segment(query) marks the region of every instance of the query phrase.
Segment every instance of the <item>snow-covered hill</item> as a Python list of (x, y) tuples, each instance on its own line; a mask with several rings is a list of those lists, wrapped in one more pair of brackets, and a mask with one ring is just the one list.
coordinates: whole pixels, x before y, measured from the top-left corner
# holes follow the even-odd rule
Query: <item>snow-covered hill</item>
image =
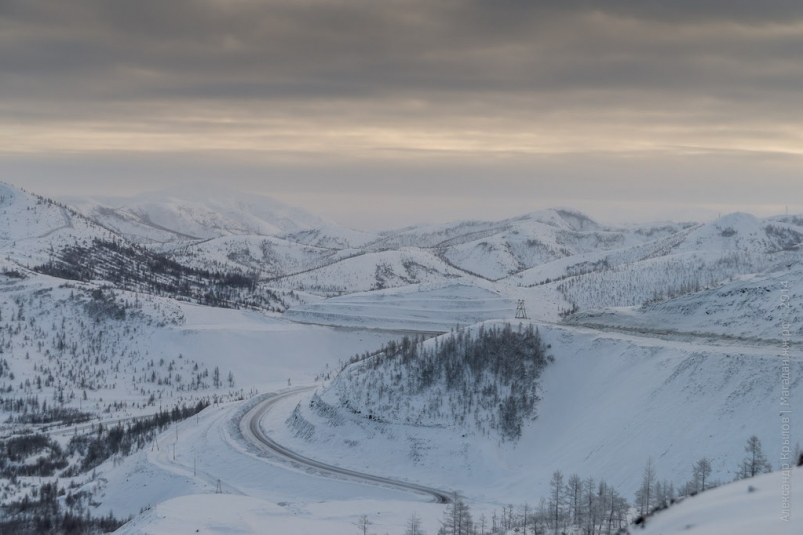
[(399, 250), (360, 254), (348, 257), (339, 262), (330, 264), (320, 268), (278, 279), (275, 283), (284, 288), (290, 288), (328, 296), (384, 289), (422, 283), (436, 283), (462, 278), (465, 274), (450, 266), (431, 252), (413, 247)]
[(311, 246), (270, 236), (228, 236), (206, 240), (175, 248), (166, 255), (182, 264), (198, 269), (213, 270), (236, 270), (257, 273), (264, 278), (278, 278), (297, 273), (306, 272), (341, 260), (360, 253), (353, 250), (338, 250)]
[[(646, 535), (754, 535), (758, 534), (787, 535), (799, 534), (802, 530), (797, 506), (803, 497), (803, 468), (792, 469), (790, 480), (784, 481), (782, 472), (762, 475), (752, 479), (739, 481), (699, 494), (648, 518), (644, 529), (635, 529), (634, 533)], [(785, 497), (792, 505), (788, 522), (782, 519), (785, 512), (783, 505)], [(783, 485), (789, 485), (788, 494)]]
[(521, 272), (508, 279), (511, 283), (527, 286), (553, 284), (567, 300), (576, 304), (580, 309), (639, 305), (646, 302), (661, 300), (710, 288), (738, 276), (759, 272), (794, 261), (800, 257), (800, 248), (796, 246), (803, 240), (803, 232), (792, 224), (779, 222), (772, 219), (759, 220), (750, 215), (737, 213), (724, 216), (714, 222), (695, 226), (664, 238), (612, 251), (575, 255)]
[(659, 334), (680, 333), (731, 338), (756, 339), (774, 343), (784, 331), (784, 323), (788, 323), (790, 335), (803, 340), (803, 265), (799, 260), (791, 264), (780, 266), (766, 273), (743, 276), (734, 281), (714, 288), (683, 296), (638, 307), (617, 308), (582, 311), (567, 320), (568, 324), (591, 325)]
[[(541, 324), (539, 330), (555, 360), (542, 371), (538, 418), (526, 424), (519, 441), (500, 444), (500, 438), (484, 435), (457, 421), (451, 426), (412, 425), (405, 421), (378, 421), (351, 411), (340, 402), (341, 387), (323, 391), (319, 396), (327, 405), (302, 403), (288, 422), (277, 416), (264, 424), (277, 440), (313, 458), (351, 468), (381, 467), (384, 473), (420, 483), (459, 488), (475, 500), (518, 501), (548, 494), (547, 482), (555, 469), (608, 481), (629, 497), (639, 486), (643, 464), (650, 455), (655, 459), (659, 477), (680, 485), (691, 477), (691, 465), (703, 455), (712, 460), (714, 479), (731, 480), (743, 453), (743, 442), (754, 433), (774, 452), (780, 425), (778, 416), (780, 364), (777, 346), (744, 346), (737, 344), (703, 345), (694, 340), (672, 341), (619, 333)], [(803, 397), (803, 361), (796, 357), (792, 362), (792, 398)], [(372, 392), (387, 399), (401, 387), (397, 382), (372, 384)], [(420, 400), (410, 391), (409, 400), (399, 399), (401, 405), (415, 407)], [(792, 414), (793, 430), (801, 424), (799, 417)], [(465, 421), (474, 421), (471, 406)]]
[(627, 227), (607, 227), (599, 224), (580, 212), (568, 209), (553, 209), (535, 212), (497, 222), (473, 221), (421, 226), (387, 233), (381, 239), (369, 245), (373, 249), (397, 249), (401, 247), (421, 247), (435, 249), (443, 258), (464, 271), (492, 280), (500, 279), (527, 269), (559, 259), (596, 251), (605, 251), (634, 245), (674, 234), (683, 229), (685, 225), (672, 223)]
[(241, 193), (210, 185), (199, 186), (195, 185), (139, 195), (132, 198), (69, 198), (64, 200), (88, 217), (132, 241), (145, 244), (181, 242), (236, 235), (274, 235), (283, 234), (300, 237), (297, 241), (310, 245), (334, 248), (347, 248), (361, 245), (375, 238), (371, 235), (340, 227), (298, 208), (292, 207), (266, 196)]
[[(206, 398), (224, 402), (181, 424), (181, 440), (166, 430), (154, 440), (164, 447), (141, 447), (129, 457), (108, 458), (84, 475), (60, 479), (72, 492), (91, 491), (99, 513), (135, 514), (144, 506), (169, 500), (140, 515), (126, 534), (173, 530), (170, 518), (186, 523), (190, 507), (232, 507), (250, 521), (287, 522), (288, 532), (323, 529), (330, 520), (344, 534), (364, 507), (387, 514), (381, 530), (400, 534), (405, 516), (422, 503), (397, 491), (321, 477), (284, 464), (265, 462), (229, 431), (238, 408), (232, 400), (298, 383), (322, 385), (316, 397), (296, 398), (274, 408), (262, 422), (267, 434), (301, 454), (349, 468), (462, 491), (472, 504), (486, 512), (507, 503), (538, 502), (554, 469), (607, 481), (630, 499), (639, 484), (644, 460), (652, 455), (660, 478), (680, 485), (691, 477), (691, 464), (704, 455), (711, 459), (714, 479), (731, 480), (747, 436), (759, 435), (768, 452), (777, 452), (783, 323), (788, 321), (793, 344), (803, 336), (802, 217), (786, 216), (758, 219), (747, 214), (730, 214), (710, 223), (606, 226), (570, 209), (548, 210), (500, 221), (421, 226), (378, 234), (351, 231), (264, 198), (182, 190), (125, 201), (80, 204), (93, 221), (66, 207), (7, 185), (0, 185), (0, 400), (4, 433), (16, 432), (43, 414), (57, 421), (68, 409), (112, 421)], [(473, 330), (511, 319), (521, 298), (555, 361), (542, 368), (537, 389), (522, 390), (530, 403), (537, 393), (536, 419), (523, 422), (520, 437), (501, 437), (488, 422), (500, 414), (493, 391), (524, 402), (486, 377), (461, 383), (464, 390), (447, 409), (448, 397), (439, 396), (440, 383), (408, 390), (415, 377), (398, 367), (362, 375), (358, 366), (329, 384), (336, 368), (356, 353), (364, 356), (403, 331), (445, 332), (459, 324)], [(35, 492), (37, 477), (0, 481), (4, 501)], [(794, 353), (789, 366), (791, 399), (803, 397), (803, 361)], [(674, 512), (698, 502), (691, 500), (651, 520), (682, 518)], [(219, 479), (225, 492), (243, 499), (211, 499)], [(427, 508), (429, 526), (437, 526), (438, 505)], [(575, 315), (558, 325), (558, 315), (575, 305)], [(448, 344), (444, 337), (422, 343), (428, 346)], [(206, 518), (193, 529), (209, 528), (214, 519)], [(793, 412), (793, 430), (803, 423)], [(451, 423), (457, 406), (462, 420)], [(173, 459), (166, 443), (179, 449)], [(241, 523), (233, 512), (224, 520)]]
[(112, 240), (115, 235), (90, 220), (49, 199), (32, 194), (11, 185), (0, 182), (0, 255), (25, 267), (33, 267), (47, 262), (66, 248), (77, 244), (88, 245), (95, 239)]
[(595, 252), (626, 248), (675, 234), (683, 228), (677, 224), (663, 224), (633, 228), (623, 227), (603, 227), (580, 212), (565, 210), (546, 210), (507, 220), (498, 225), (498, 232), (490, 236), (461, 243), (448, 243), (442, 255), (455, 265), (470, 272), (495, 280), (541, 265), (561, 259)]

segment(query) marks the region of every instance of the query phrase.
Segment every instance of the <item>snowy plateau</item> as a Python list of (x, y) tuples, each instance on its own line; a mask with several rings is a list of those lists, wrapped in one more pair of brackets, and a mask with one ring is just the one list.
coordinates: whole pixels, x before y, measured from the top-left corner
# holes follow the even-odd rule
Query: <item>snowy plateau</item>
[(549, 209), (499, 221), (466, 221), (377, 232), (352, 230), (266, 197), (201, 188), (177, 189), (126, 199), (49, 199), (0, 182), (0, 533), (119, 533), (129, 535), (195, 533), (482, 535), (489, 534), (803, 534), (803, 468), (795, 468), (803, 435), (803, 358), (799, 355), (803, 326), (803, 214), (759, 218), (741, 212), (711, 221), (606, 225), (572, 209)]

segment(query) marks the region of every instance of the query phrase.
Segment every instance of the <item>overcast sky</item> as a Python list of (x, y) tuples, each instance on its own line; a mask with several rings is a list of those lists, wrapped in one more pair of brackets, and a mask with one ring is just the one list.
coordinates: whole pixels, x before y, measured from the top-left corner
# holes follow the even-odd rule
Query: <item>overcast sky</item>
[(101, 0), (0, 0), (0, 179), (49, 195), (126, 195), (200, 179), (267, 194), (357, 228), (375, 228), (454, 219), (503, 217), (549, 206), (573, 206), (603, 220), (705, 217), (739, 209), (760, 215), (803, 210), (803, 1), (634, 1), (397, 0), (139, 0), (128, 2)]

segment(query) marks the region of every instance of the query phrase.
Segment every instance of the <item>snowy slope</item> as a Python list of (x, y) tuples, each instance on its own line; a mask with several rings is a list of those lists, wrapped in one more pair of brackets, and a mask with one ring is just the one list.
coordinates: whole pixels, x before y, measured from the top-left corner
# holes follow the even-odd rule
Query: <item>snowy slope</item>
[(354, 327), (358, 326), (399, 330), (424, 331), (447, 331), (458, 325), (467, 325), (490, 319), (512, 318), (515, 312), (515, 302), (487, 289), (459, 282), (455, 283), (421, 284), (369, 292), (356, 293), (345, 296), (332, 298), (292, 308), (285, 312), (285, 317), (294, 321)]
[(298, 208), (292, 207), (266, 196), (241, 193), (211, 185), (197, 186), (179, 187), (157, 192), (142, 194), (132, 198), (70, 198), (65, 200), (91, 219), (135, 242), (144, 243), (159, 243), (180, 242), (234, 235), (271, 235), (304, 236), (304, 232), (313, 232), (316, 236), (301, 242), (310, 245), (337, 248), (346, 248), (373, 240), (372, 235), (340, 227)]
[(500, 221), (472, 221), (419, 226), (386, 233), (383, 238), (371, 244), (371, 249), (394, 249), (411, 246), (436, 249), (441, 256), (455, 266), (470, 273), (493, 280), (502, 278), (534, 266), (579, 254), (626, 247), (678, 233), (685, 225), (671, 223), (628, 227), (607, 227), (599, 224), (580, 212), (568, 209), (551, 209), (539, 211)]
[[(538, 326), (555, 359), (542, 373), (542, 401), (537, 405), (538, 418), (526, 426), (522, 438), (516, 443), (499, 443), (498, 438), (478, 435), (462, 424), (451, 427), (427, 427), (394, 422), (378, 422), (341, 408), (334, 390), (321, 392), (321, 397), (335, 412), (303, 403), (297, 409), (303, 424), (287, 419), (293, 406), (265, 421), (264, 427), (276, 440), (312, 457), (353, 469), (372, 469), (420, 483), (460, 488), (472, 499), (498, 501), (533, 499), (547, 494), (547, 482), (554, 469), (607, 480), (630, 497), (639, 484), (643, 464), (650, 455), (656, 460), (659, 476), (680, 485), (690, 478), (692, 463), (704, 455), (712, 459), (715, 479), (730, 480), (743, 454), (743, 442), (753, 433), (760, 437), (769, 451), (777, 450), (779, 358), (776, 346), (748, 347), (724, 344), (707, 346), (691, 341), (669, 341), (568, 327)], [(803, 396), (803, 362), (797, 356), (793, 361), (793, 397)], [(792, 415), (794, 430), (801, 422), (799, 416)]]
[[(352, 353), (367, 348), (374, 349), (393, 335), (379, 331), (340, 333), (324, 327), (302, 325), (257, 312), (198, 306), (165, 298), (112, 289), (91, 283), (68, 282), (44, 275), (28, 273), (21, 278), (0, 273), (0, 354), (9, 363), (5, 375), (0, 374), (1, 399), (14, 399), (35, 395), (46, 401), (64, 395), (64, 406), (94, 411), (106, 418), (153, 412), (154, 404), (187, 402), (213, 394), (223, 395), (242, 388), (281, 387), (289, 379), (310, 380)], [(215, 388), (208, 373), (217, 365), (225, 377), (231, 370), (235, 379), (235, 387), (225, 384)], [(3, 413), (0, 407), (0, 423), (16, 413)], [(126, 405), (107, 410), (115, 401)], [(305, 347), (303, 359), (294, 353)]]
[(413, 248), (407, 248), (397, 251), (388, 251), (351, 256), (339, 262), (306, 272), (281, 278), (276, 281), (277, 285), (323, 295), (337, 295), (343, 293), (362, 292), (421, 283), (442, 282), (463, 277), (463, 273), (449, 266), (431, 252)]
[(637, 307), (582, 311), (567, 320), (568, 324), (589, 325), (653, 332), (689, 333), (771, 341), (776, 341), (784, 330), (783, 324), (788, 323), (791, 334), (798, 339), (803, 339), (803, 265), (798, 261), (790, 265), (783, 265), (767, 273), (745, 276), (718, 287), (669, 300)]
[(271, 501), (233, 494), (195, 494), (167, 500), (139, 516), (116, 532), (120, 535), (172, 535), (186, 531), (209, 534), (224, 533), (251, 534), (264, 534), (269, 525), (271, 532), (283, 535), (308, 535), (316, 533), (325, 533), (329, 535), (352, 535), (357, 532), (355, 526), (360, 516), (370, 511), (371, 529), (380, 529), (385, 533), (401, 534), (410, 514), (414, 512), (429, 526), (437, 526), (441, 507), (435, 504), (411, 503), (400, 500), (378, 499), (329, 500), (316, 503), (303, 504)]
[(454, 264), (466, 270), (495, 280), (544, 264), (565, 258), (601, 251), (606, 251), (631, 247), (648, 241), (675, 234), (683, 228), (679, 224), (662, 224), (632, 228), (603, 227), (579, 212), (566, 210), (546, 210), (504, 221), (498, 233), (488, 237), (457, 244), (450, 244), (443, 253), (444, 257)]
[[(736, 482), (699, 494), (649, 518), (644, 529), (634, 531), (644, 535), (754, 535), (758, 534), (787, 535), (799, 534), (803, 529), (803, 519), (797, 509), (803, 497), (803, 468), (792, 469), (791, 483), (782, 481), (782, 474), (778, 472)], [(782, 487), (783, 483), (791, 484), (792, 513), (789, 522), (782, 520)]]
[[(357, 515), (380, 512), (375, 531), (401, 534), (405, 517), (415, 509), (425, 514), (428, 532), (436, 528), (441, 509), (398, 491), (321, 477), (290, 466), (260, 459), (229, 430), (239, 408), (231, 399), (325, 378), (351, 355), (373, 350), (402, 331), (445, 331), (455, 325), (513, 317), (516, 299), (524, 299), (555, 359), (543, 372), (536, 420), (527, 423), (518, 442), (504, 441), (464, 425), (412, 425), (392, 421), (378, 422), (336, 406), (331, 389), (318, 392), (335, 410), (310, 407), (309, 398), (294, 398), (267, 415), (262, 425), (271, 436), (305, 455), (350, 468), (463, 491), (480, 510), (545, 497), (553, 470), (605, 479), (631, 499), (647, 456), (655, 458), (659, 478), (681, 484), (691, 477), (691, 464), (705, 454), (712, 460), (715, 480), (730, 481), (748, 435), (759, 435), (773, 463), (777, 465), (781, 322), (788, 318), (794, 338), (803, 336), (803, 273), (799, 259), (803, 220), (792, 215), (761, 219), (735, 213), (703, 225), (668, 224), (608, 228), (570, 210), (549, 210), (497, 222), (470, 222), (410, 228), (377, 236), (354, 232), (253, 196), (232, 200), (222, 194), (175, 192), (173, 196), (142, 198), (132, 204), (84, 205), (106, 228), (51, 202), (0, 184), (0, 338), (2, 398), (17, 400), (32, 396), (67, 407), (90, 410), (106, 420), (151, 413), (158, 407), (214, 395), (224, 403), (207, 409), (195, 422), (181, 422), (175, 461), (168, 446), (109, 461), (76, 485), (97, 490), (98, 513), (134, 514), (151, 504), (123, 533), (173, 533), (178, 525), (200, 530), (259, 531), (268, 523), (288, 533), (353, 532)], [(124, 243), (110, 228), (151, 246), (126, 259), (139, 264), (132, 272), (153, 270), (156, 248), (190, 268), (260, 274), (261, 285), (301, 296), (285, 315), (198, 306), (88, 282), (70, 282), (26, 271), (68, 248), (98, 239)], [(734, 508), (764, 511), (763, 478), (757, 493), (706, 494), (653, 519), (658, 534), (688, 523), (702, 528)], [(554, 325), (559, 311), (577, 303), (585, 309), (646, 302), (645, 306), (580, 312), (566, 324)], [(792, 399), (803, 397), (803, 362), (795, 353), (791, 364)], [(217, 366), (235, 385), (212, 385), (208, 374)], [(785, 280), (789, 280), (789, 309), (780, 308)], [(715, 514), (705, 518), (689, 507), (696, 503)], [(162, 446), (173, 443), (173, 428), (160, 436)], [(0, 414), (0, 422), (20, 415), (10, 409)], [(219, 479), (227, 496), (213, 496)], [(145, 277), (141, 290), (162, 279)], [(397, 402), (416, 406), (414, 394)], [(391, 392), (391, 383), (372, 385)], [(793, 431), (803, 423), (793, 414)]]
[(378, 236), (374, 234), (366, 232), (351, 229), (330, 223), (318, 228), (281, 233), (279, 236), (287, 240), (315, 247), (334, 249), (347, 249), (362, 248), (367, 246), (377, 240)]
[[(300, 209), (294, 208), (268, 197), (251, 194), (244, 194), (213, 185), (194, 185), (190, 187), (177, 187), (157, 192), (144, 193), (131, 198), (67, 199), (70, 203), (76, 205), (83, 213), (97, 218), (99, 222), (114, 224), (114, 214), (108, 211), (124, 214), (126, 218), (144, 228), (168, 229), (180, 236), (199, 239), (238, 234), (274, 234), (285, 231), (293, 231), (323, 226), (324, 221)], [(132, 226), (127, 231), (136, 233), (136, 227)]]
[(799, 255), (798, 240), (803, 240), (803, 234), (791, 224), (777, 222), (771, 219), (759, 220), (750, 215), (737, 213), (724, 216), (713, 222), (689, 228), (668, 237), (612, 251), (576, 255), (555, 261), (521, 272), (505, 280), (524, 286), (552, 284), (571, 302), (575, 303), (582, 309), (615, 306), (631, 306), (674, 297), (712, 287), (735, 277), (762, 271), (794, 261)]
[(275, 278), (318, 268), (357, 254), (354, 250), (341, 251), (305, 245), (275, 237), (259, 236), (225, 236), (175, 248), (166, 255), (184, 265), (207, 270), (238, 270), (258, 273), (265, 278)]
[(63, 206), (10, 185), (0, 182), (0, 255), (27, 267), (32, 267), (46, 262), (65, 248), (77, 244), (89, 245), (96, 238), (107, 240), (113, 239), (114, 235), (91, 221)]

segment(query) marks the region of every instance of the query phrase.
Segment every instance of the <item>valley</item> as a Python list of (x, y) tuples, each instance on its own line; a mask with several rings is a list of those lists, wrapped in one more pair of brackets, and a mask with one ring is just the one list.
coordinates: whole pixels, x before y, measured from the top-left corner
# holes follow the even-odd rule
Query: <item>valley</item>
[[(571, 209), (546, 210), (500, 221), (469, 221), (369, 233), (348, 229), (272, 200), (215, 191), (215, 203), (179, 190), (133, 199), (49, 199), (0, 183), (0, 437), (8, 453), (0, 480), (0, 499), (10, 518), (26, 519), (21, 503), (39, 500), (45, 485), (55, 485), (60, 510), (82, 517), (119, 519), (121, 534), (164, 534), (188, 524), (203, 532), (227, 521), (243, 530), (267, 522), (286, 533), (352, 533), (360, 515), (370, 515), (377, 531), (402, 534), (412, 513), (433, 533), (449, 504), (468, 503), (476, 521), (510, 513), (508, 533), (524, 516), (512, 512), (527, 502), (545, 527), (552, 521), (537, 512), (540, 499), (547, 508), (555, 471), (607, 484), (611, 518), (626, 510), (623, 528), (639, 514), (636, 499), (649, 458), (660, 481), (681, 493), (700, 457), (710, 461), (710, 480), (724, 486), (735, 478), (749, 436), (760, 438), (774, 471), (781, 469), (781, 417), (789, 417), (789, 448), (801, 440), (798, 413), (779, 414), (779, 399), (803, 399), (803, 359), (796, 353), (803, 329), (803, 219), (789, 215), (762, 219), (736, 212), (711, 221), (607, 226)], [(563, 529), (581, 529), (567, 505)], [(229, 520), (197, 513), (210, 508), (226, 510)], [(528, 317), (515, 317), (521, 301)]]

